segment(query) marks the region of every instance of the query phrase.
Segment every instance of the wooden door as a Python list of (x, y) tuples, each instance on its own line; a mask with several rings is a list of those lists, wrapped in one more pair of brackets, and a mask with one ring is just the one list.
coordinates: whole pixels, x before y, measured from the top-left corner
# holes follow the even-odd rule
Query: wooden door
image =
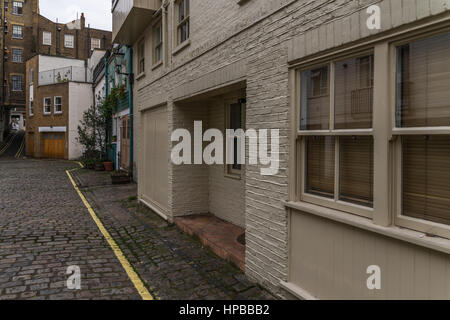
[(65, 133), (45, 133), (43, 139), (43, 157), (51, 159), (64, 159), (65, 153)]
[(122, 118), (121, 127), (121, 139), (120, 154), (121, 152), (120, 161), (120, 167), (125, 170), (129, 170), (130, 166), (130, 116), (126, 116)]

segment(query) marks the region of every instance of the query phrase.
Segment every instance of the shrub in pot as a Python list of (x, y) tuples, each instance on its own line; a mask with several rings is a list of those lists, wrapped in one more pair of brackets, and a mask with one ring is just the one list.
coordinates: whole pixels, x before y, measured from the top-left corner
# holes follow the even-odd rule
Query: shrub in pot
[(107, 172), (109, 172), (113, 171), (114, 167), (113, 162), (107, 161), (103, 163), (104, 167)]

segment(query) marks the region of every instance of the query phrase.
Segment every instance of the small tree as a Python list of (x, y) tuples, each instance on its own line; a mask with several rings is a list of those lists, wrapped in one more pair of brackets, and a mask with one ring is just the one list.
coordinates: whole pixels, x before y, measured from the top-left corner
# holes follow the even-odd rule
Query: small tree
[(107, 150), (109, 146), (109, 142), (111, 122), (113, 113), (117, 106), (119, 100), (125, 97), (124, 85), (117, 88), (113, 88), (110, 95), (106, 98), (97, 97), (97, 104), (85, 111), (78, 127), (78, 141), (84, 148), (84, 158), (97, 161), (101, 161), (107, 158)]

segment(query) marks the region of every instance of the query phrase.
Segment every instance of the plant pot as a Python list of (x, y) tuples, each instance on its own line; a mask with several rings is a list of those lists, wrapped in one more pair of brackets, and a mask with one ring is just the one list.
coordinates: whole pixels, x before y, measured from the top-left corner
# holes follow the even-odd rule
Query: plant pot
[(95, 171), (105, 171), (105, 168), (103, 163), (96, 163), (95, 166)]
[(130, 183), (130, 177), (127, 175), (113, 175), (111, 176), (112, 184), (115, 185), (122, 184), (126, 184)]
[(114, 167), (113, 162), (104, 162), (103, 164), (106, 171), (108, 172), (112, 172), (114, 169)]

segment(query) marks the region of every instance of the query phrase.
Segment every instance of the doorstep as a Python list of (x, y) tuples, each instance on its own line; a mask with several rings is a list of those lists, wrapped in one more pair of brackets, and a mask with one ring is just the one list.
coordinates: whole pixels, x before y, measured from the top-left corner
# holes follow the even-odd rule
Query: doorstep
[(235, 265), (245, 273), (245, 246), (238, 241), (238, 238), (245, 233), (245, 229), (242, 228), (220, 219), (212, 215), (191, 215), (193, 216), (179, 217), (174, 219), (175, 224), (183, 231), (189, 235), (198, 237), (203, 245), (209, 248), (217, 255), (221, 258)]

